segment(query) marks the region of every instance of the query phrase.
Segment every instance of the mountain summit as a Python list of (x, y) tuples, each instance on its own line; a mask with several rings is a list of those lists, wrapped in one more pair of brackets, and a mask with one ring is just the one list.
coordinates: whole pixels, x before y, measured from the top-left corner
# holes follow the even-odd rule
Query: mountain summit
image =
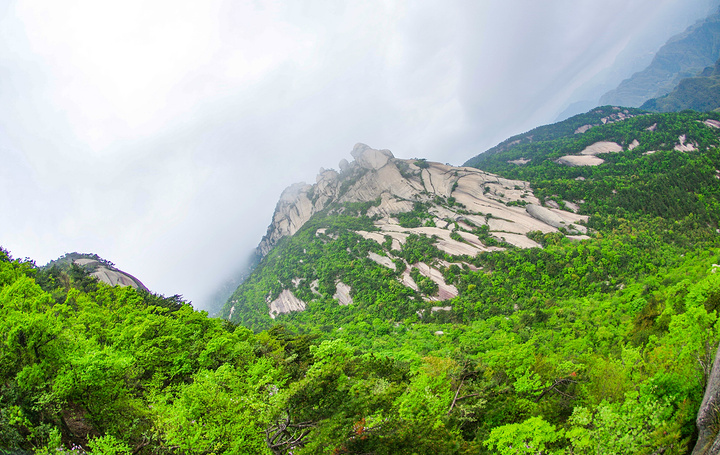
[[(402, 302), (396, 302), (399, 308), (405, 306), (409, 295), (415, 303), (412, 313), (423, 306), (422, 302), (434, 302), (452, 299), (458, 295), (458, 289), (444, 279), (444, 274), (454, 263), (456, 267), (471, 267), (469, 260), (482, 252), (541, 246), (529, 233), (564, 233), (576, 239), (586, 238), (584, 224), (587, 218), (574, 212), (577, 207), (573, 201), (566, 201), (564, 211), (558, 205), (543, 207), (526, 181), (506, 179), (471, 167), (458, 167), (417, 159), (397, 159), (389, 150), (376, 150), (364, 144), (357, 144), (352, 151), (353, 161), (341, 160), (338, 171), (321, 169), (314, 185), (299, 183), (289, 187), (282, 193), (267, 233), (258, 246), (258, 253), (264, 258), (251, 278), (236, 291), (221, 314), (235, 320), (250, 307), (274, 318), (279, 314), (306, 309), (311, 301), (323, 301), (329, 305), (345, 305), (355, 302), (372, 305), (377, 297), (371, 293), (363, 294), (360, 290), (379, 279), (387, 287), (402, 287)], [(437, 252), (430, 257), (410, 254), (418, 241)], [(376, 271), (375, 279), (357, 271), (341, 270), (344, 265), (352, 262), (366, 272)], [(332, 260), (329, 250), (338, 249), (340, 261)], [(294, 269), (284, 260), (293, 256)]]

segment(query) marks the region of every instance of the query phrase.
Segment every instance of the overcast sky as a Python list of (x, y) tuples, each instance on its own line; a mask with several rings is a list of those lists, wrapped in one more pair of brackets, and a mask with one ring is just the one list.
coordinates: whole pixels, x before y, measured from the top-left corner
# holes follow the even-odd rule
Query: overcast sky
[(313, 182), (319, 167), (335, 168), (357, 142), (388, 149), (401, 158), (420, 157), (458, 165), (509, 136), (552, 121), (573, 101), (600, 96), (601, 85), (615, 84), (641, 68), (665, 40), (708, 13), (719, 0), (688, 0), (336, 1), (36, 0), (0, 1), (0, 243), (16, 257), (30, 257), (41, 265), (68, 252), (95, 252), (138, 278), (154, 291), (169, 295), (182, 294), (201, 309), (223, 280), (234, 273), (265, 233), (280, 192), (295, 181)]

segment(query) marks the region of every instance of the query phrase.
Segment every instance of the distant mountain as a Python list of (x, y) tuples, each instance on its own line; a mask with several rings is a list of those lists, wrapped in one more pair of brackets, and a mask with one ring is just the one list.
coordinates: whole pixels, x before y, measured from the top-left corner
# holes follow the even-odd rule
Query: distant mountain
[(498, 153), (505, 152), (528, 143), (549, 141), (573, 136), (584, 133), (595, 127), (629, 119), (644, 112), (638, 109), (607, 106), (602, 106), (553, 124), (540, 126), (524, 133), (513, 136), (488, 150), (466, 161), (463, 166), (482, 167), (481, 163), (489, 157)]
[(116, 268), (113, 263), (100, 257), (95, 254), (73, 252), (69, 253), (47, 264), (42, 268), (47, 269), (54, 267), (62, 269), (68, 268), (74, 265), (81, 267), (91, 275), (100, 281), (110, 285), (128, 286), (145, 291), (148, 291), (147, 287), (138, 279), (128, 273)]
[(670, 39), (657, 53), (649, 66), (621, 83), (618, 87), (602, 96), (599, 104), (608, 104), (621, 106), (636, 107), (640, 106), (649, 99), (660, 97), (672, 91), (683, 79), (695, 76), (705, 68), (714, 64), (720, 57), (720, 10), (690, 27), (684, 32)]
[(664, 96), (646, 101), (640, 108), (655, 112), (677, 112), (688, 109), (702, 112), (720, 109), (720, 59), (713, 67), (709, 67), (704, 70), (695, 77), (683, 79), (673, 91)]

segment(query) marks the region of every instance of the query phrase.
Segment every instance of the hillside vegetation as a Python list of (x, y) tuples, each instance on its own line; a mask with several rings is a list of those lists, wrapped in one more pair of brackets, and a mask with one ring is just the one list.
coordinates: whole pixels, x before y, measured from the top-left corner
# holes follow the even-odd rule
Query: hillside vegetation
[[(374, 217), (389, 199), (330, 203), (312, 216), (292, 235), (281, 237), (224, 308), (232, 322), (209, 318), (175, 296), (167, 298), (143, 291), (100, 284), (80, 267), (39, 269), (31, 262), (0, 253), (0, 448), (38, 453), (236, 454), (504, 454), (687, 453), (696, 442), (695, 420), (720, 336), (717, 319), (720, 302), (720, 178), (720, 139), (717, 114), (686, 113), (639, 115), (575, 132), (580, 125), (555, 125), (544, 140), (525, 141), (477, 158), (474, 165), (511, 181), (528, 182), (533, 190), (491, 187), (484, 197), (518, 217), (533, 205), (582, 220), (576, 224), (528, 231), (524, 248), (507, 241), (512, 224), (458, 205), (462, 182), (443, 197), (429, 191), (391, 216), (403, 230), (431, 229), (448, 212), (448, 239), (482, 249), (477, 255), (454, 254), (447, 239), (419, 233), (385, 237), (384, 219)], [(289, 289), (306, 307), (269, 315), (272, 300)], [(438, 167), (418, 159), (403, 178), (416, 181)], [(592, 157), (596, 166), (569, 166), (567, 156)], [(597, 142), (616, 152), (582, 155)], [(442, 300), (442, 286), (453, 287), (458, 295)], [(351, 302), (340, 295), (347, 285)]]

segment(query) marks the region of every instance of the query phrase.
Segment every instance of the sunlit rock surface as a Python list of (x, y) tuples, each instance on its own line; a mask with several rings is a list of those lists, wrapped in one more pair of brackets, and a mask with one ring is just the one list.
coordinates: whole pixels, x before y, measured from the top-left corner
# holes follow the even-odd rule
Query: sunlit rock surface
[(287, 313), (294, 311), (304, 310), (306, 306), (304, 302), (296, 297), (291, 291), (286, 289), (282, 291), (277, 298), (269, 303), (269, 314), (274, 319), (278, 314)]
[[(314, 185), (300, 183), (292, 185), (283, 192), (266, 235), (258, 247), (259, 256), (265, 256), (282, 237), (294, 235), (314, 214), (331, 207), (342, 207), (343, 203), (373, 202), (366, 215), (373, 219), (378, 232), (356, 231), (359, 235), (382, 244), (389, 238), (392, 250), (399, 250), (410, 235), (426, 235), (437, 239), (435, 245), (443, 252), (456, 256), (465, 255), (474, 256), (482, 252), (501, 250), (510, 245), (522, 248), (540, 247), (526, 235), (533, 230), (543, 233), (557, 232), (560, 228), (568, 235), (586, 234), (584, 224), (588, 217), (575, 213), (582, 201), (565, 201), (572, 210), (562, 210), (558, 207), (543, 207), (527, 182), (507, 179), (470, 167), (460, 167), (414, 159), (397, 159), (389, 150), (377, 150), (363, 144), (356, 144), (351, 153), (354, 161), (340, 161), (340, 171), (320, 169)], [(437, 283), (440, 290), (435, 296), (425, 296), (426, 300), (444, 301), (457, 296), (458, 292), (454, 286), (445, 284), (437, 264), (417, 264), (420, 272)], [(275, 301), (269, 302), (271, 315), (304, 309), (306, 305), (287, 289)], [(412, 211), (417, 203), (423, 203), (428, 217), (421, 226), (411, 228), (400, 226), (398, 214)], [(576, 157), (580, 159), (596, 159), (596, 154), (617, 152), (620, 145), (613, 143), (595, 143)], [(369, 253), (368, 258), (395, 271), (398, 263), (397, 257)], [(339, 281), (334, 298), (344, 305), (352, 303), (349, 287)], [(405, 286), (417, 291), (418, 287), (409, 274), (411, 266), (407, 263), (398, 280)], [(477, 234), (481, 228), (496, 241), (487, 245)], [(327, 235), (326, 229), (318, 229), (314, 235)]]

